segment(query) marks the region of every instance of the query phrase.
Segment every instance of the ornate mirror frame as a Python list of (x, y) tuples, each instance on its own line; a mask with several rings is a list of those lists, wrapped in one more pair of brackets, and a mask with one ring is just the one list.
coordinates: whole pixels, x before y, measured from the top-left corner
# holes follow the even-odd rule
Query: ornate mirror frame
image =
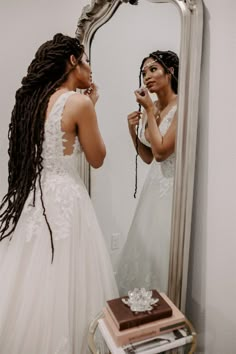
[[(168, 295), (176, 305), (184, 311), (185, 309), (188, 269), (190, 240), (193, 197), (195, 163), (197, 132), (199, 88), (202, 42), (203, 20), (203, 9), (202, 0), (145, 0), (155, 3), (173, 3), (179, 10), (181, 18), (180, 69), (179, 67), (178, 108), (178, 120), (176, 154), (176, 167), (173, 197), (171, 235), (171, 241), (168, 286)], [(79, 19), (77, 28), (76, 35), (84, 44), (86, 53), (90, 56), (90, 49), (95, 32), (104, 24), (108, 21), (122, 4), (129, 2), (129, 0), (92, 0), (90, 5), (85, 6)], [(81, 175), (89, 191), (90, 189), (90, 168), (84, 157), (82, 157), (81, 166)]]

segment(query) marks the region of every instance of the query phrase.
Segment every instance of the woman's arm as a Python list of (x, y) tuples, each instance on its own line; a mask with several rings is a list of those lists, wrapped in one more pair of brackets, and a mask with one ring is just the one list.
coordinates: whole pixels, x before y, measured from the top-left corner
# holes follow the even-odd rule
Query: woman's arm
[[(153, 155), (151, 149), (147, 146), (145, 145), (137, 138), (136, 133), (136, 127), (138, 126), (141, 112), (135, 111), (128, 115), (128, 124), (129, 130), (135, 149), (138, 150), (138, 153), (141, 158), (145, 163), (149, 164), (151, 163), (153, 159)], [(138, 144), (138, 149), (137, 146), (137, 142)]]
[(155, 112), (155, 107), (146, 89), (144, 89), (146, 95), (140, 95), (138, 91), (135, 91), (137, 102), (141, 104), (144, 108), (146, 110), (147, 118), (149, 139), (153, 156), (158, 162), (166, 160), (174, 151), (175, 149), (175, 143), (177, 123), (177, 115), (175, 114), (170, 126), (167, 131), (163, 137), (162, 135), (156, 121)]
[(157, 124), (155, 115), (154, 114), (154, 110), (153, 108), (149, 108), (145, 111), (147, 112), (148, 128), (149, 138), (153, 155), (156, 160), (160, 162), (165, 160), (174, 152), (175, 148), (175, 143), (177, 123), (177, 120), (176, 113), (173, 119), (169, 128), (164, 136), (162, 136), (159, 128)]
[(71, 117), (78, 129), (78, 137), (84, 153), (87, 160), (90, 165), (95, 168), (99, 168), (103, 163), (104, 159), (106, 155), (106, 149), (98, 125), (97, 118), (94, 106), (94, 102), (87, 96), (76, 93), (70, 97), (70, 113)]

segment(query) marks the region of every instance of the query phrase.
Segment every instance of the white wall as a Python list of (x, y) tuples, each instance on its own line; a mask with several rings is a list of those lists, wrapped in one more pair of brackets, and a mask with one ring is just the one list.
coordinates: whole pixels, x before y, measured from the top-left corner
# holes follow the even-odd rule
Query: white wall
[[(236, 91), (235, 87), (236, 39), (235, 21), (236, 5), (235, 0), (205, 0), (205, 23), (200, 108), (199, 134), (196, 171), (196, 183), (194, 203), (192, 242), (190, 262), (189, 283), (187, 303), (187, 313), (198, 331), (199, 348), (198, 353), (211, 354), (234, 354), (236, 350), (236, 338), (235, 334), (236, 324), (236, 274), (235, 270), (236, 256), (236, 218), (235, 214), (236, 178), (235, 134), (236, 128)], [(37, 47), (55, 33), (59, 31), (73, 35), (75, 30), (79, 14), (86, 1), (78, 0), (68, 2), (25, 0), (0, 0), (0, 41), (1, 45), (0, 70), (0, 177), (0, 197), (6, 191), (7, 147), (7, 131), (15, 92)]]
[(235, 1), (229, 0), (223, 2), (212, 0), (205, 0), (205, 9), (203, 56), (200, 105), (195, 193), (193, 209), (193, 226), (187, 301), (187, 313), (198, 331), (199, 353), (212, 354), (236, 354), (236, 255), (236, 219), (235, 215), (236, 207), (236, 141), (235, 137), (236, 125), (236, 91), (235, 87), (236, 77), (235, 67), (236, 59), (236, 30), (235, 21), (236, 5)]

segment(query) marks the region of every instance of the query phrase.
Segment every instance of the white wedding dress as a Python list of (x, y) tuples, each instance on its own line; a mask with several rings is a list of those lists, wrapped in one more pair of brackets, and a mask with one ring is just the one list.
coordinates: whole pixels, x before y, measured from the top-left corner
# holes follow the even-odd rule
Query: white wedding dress
[(82, 151), (77, 137), (71, 155), (64, 155), (65, 138), (61, 126), (61, 119), (64, 106), (68, 97), (75, 92), (71, 91), (63, 94), (57, 99), (45, 124), (45, 139), (43, 147), (43, 154), (42, 189), (47, 218), (51, 228), (55, 247), (53, 263), (49, 230), (44, 218), (39, 189), (37, 187), (35, 207), (32, 206), (33, 198), (33, 192), (29, 194), (11, 241), (7, 238), (0, 243), (0, 354), (82, 354), (87, 353), (87, 333), (89, 322), (101, 311), (106, 299), (110, 299), (118, 296), (117, 289), (109, 257), (103, 237), (100, 230), (90, 198), (78, 172), (78, 156)]
[[(172, 199), (173, 191), (173, 183), (175, 168), (175, 153), (172, 153), (165, 161), (161, 162), (153, 161), (143, 186), (127, 238), (126, 242), (122, 251), (117, 272), (117, 281), (120, 294), (122, 296), (127, 294), (130, 289), (145, 287), (147, 289), (156, 289), (163, 292), (167, 291), (167, 285), (169, 266), (169, 256), (171, 229)], [(177, 107), (175, 104), (167, 113), (160, 124), (159, 128), (162, 135), (166, 133), (173, 119), (176, 112)], [(144, 132), (145, 132), (146, 117), (144, 117), (141, 128), (139, 131), (139, 138), (143, 144), (150, 147), (150, 143), (146, 140)]]

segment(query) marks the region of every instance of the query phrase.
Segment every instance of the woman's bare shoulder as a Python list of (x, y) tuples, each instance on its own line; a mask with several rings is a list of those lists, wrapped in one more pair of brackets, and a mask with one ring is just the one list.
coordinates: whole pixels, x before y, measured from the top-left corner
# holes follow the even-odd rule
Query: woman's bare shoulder
[(69, 97), (67, 103), (66, 107), (67, 113), (71, 114), (71, 115), (76, 117), (82, 113), (88, 113), (94, 111), (94, 106), (90, 98), (87, 96), (86, 95), (75, 92), (74, 94)]
[(92, 105), (93, 107), (93, 104), (90, 98), (87, 96), (83, 94), (76, 92), (75, 93), (71, 95), (68, 99), (68, 104), (74, 107), (75, 108), (87, 107)]

